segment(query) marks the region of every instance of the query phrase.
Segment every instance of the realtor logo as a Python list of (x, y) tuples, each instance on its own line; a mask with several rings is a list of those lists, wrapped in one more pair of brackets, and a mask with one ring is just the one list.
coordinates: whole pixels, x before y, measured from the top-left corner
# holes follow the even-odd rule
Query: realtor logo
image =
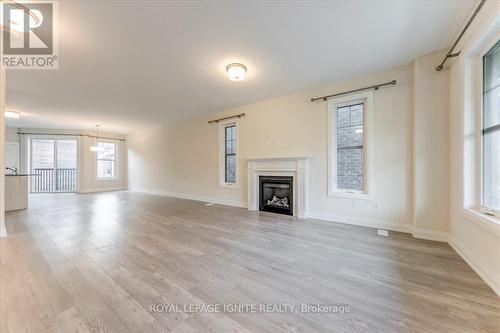
[(1, 23), (0, 27), (2, 31), (1, 36), (1, 67), (8, 69), (58, 69), (57, 54), (57, 3), (50, 1), (17, 1), (5, 0), (1, 2)]

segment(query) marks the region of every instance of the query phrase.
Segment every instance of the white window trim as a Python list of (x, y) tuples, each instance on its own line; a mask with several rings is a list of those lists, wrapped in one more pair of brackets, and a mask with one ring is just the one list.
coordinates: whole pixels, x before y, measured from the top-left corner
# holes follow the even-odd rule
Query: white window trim
[(100, 139), (96, 142), (98, 143), (111, 143), (115, 145), (115, 149), (114, 172), (114, 177), (98, 177), (98, 152), (94, 152), (94, 160), (95, 158), (94, 169), (95, 181), (103, 182), (104, 181), (115, 181), (119, 180), (118, 172), (119, 172), (118, 152), (119, 146), (119, 142), (112, 140)]
[(464, 208), (462, 214), (465, 219), (494, 234), (500, 237), (500, 220), (496, 217), (487, 215), (482, 211), (478, 209), (474, 208)]
[(479, 183), (479, 201), (478, 203), (479, 211), (486, 216), (496, 219), (500, 222), (500, 211), (488, 209), (487, 207), (483, 206), (484, 198), (484, 150), (484, 136), (482, 132), (483, 130), (484, 118), (483, 91), (484, 69), (483, 58), (491, 48), (497, 44), (500, 40), (500, 36), (498, 36), (483, 49), (479, 57), (480, 64), (478, 72), (479, 74), (479, 94), (478, 99), (479, 105), (477, 118), (479, 119), (477, 126), (479, 152), (477, 158), (479, 159), (478, 163), (479, 167), (478, 171)]
[[(365, 200), (373, 200), (373, 184), (372, 166), (373, 164), (372, 131), (374, 100), (374, 95), (372, 90), (331, 99), (328, 102), (328, 184), (327, 188), (328, 193), (328, 197)], [(361, 193), (354, 192), (350, 192), (346, 190), (338, 189), (336, 185), (337, 172), (336, 133), (335, 115), (336, 111), (339, 106), (352, 104), (358, 102), (364, 102), (364, 149), (365, 153), (364, 168), (365, 175), (364, 179), (365, 183), (365, 192)]]
[[(483, 191), (483, 137), (482, 133), (483, 119), (483, 57), (500, 39), (500, 34), (496, 33), (486, 43), (484, 38), (481, 42), (468, 52), (462, 52), (465, 56), (465, 101), (463, 126), (464, 134), (464, 140), (462, 148), (464, 168), (462, 176), (463, 186), (462, 185), (463, 197), (462, 216), (469, 221), (500, 236), (500, 212), (488, 210), (482, 206), (484, 192)], [(465, 143), (469, 135), (474, 135), (474, 140), (473, 147)], [(493, 213), (493, 216), (488, 214)]]
[[(236, 117), (236, 119), (230, 119), (223, 121), (219, 121), (218, 125), (219, 125), (219, 188), (235, 189), (239, 188), (239, 121)], [(229, 183), (225, 181), (225, 128), (234, 125), (236, 129), (236, 147), (235, 170), (235, 183)]]

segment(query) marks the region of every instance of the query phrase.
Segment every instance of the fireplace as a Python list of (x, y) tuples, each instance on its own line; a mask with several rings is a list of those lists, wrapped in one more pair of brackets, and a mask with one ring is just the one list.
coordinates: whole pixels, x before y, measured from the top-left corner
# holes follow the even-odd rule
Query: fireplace
[(283, 176), (259, 176), (259, 210), (288, 215), (293, 215), (293, 177)]
[(309, 216), (308, 201), (308, 187), (310, 175), (309, 165), (310, 160), (306, 157), (280, 157), (278, 158), (259, 158), (247, 160), (248, 184), (248, 210), (254, 211), (258, 211), (262, 208), (261, 195), (261, 190), (260, 177), (275, 176), (282, 179), (289, 177), (294, 180), (290, 182), (290, 190), (293, 190), (293, 199), (291, 195), (289, 202), (293, 205), (290, 209), (292, 215), (301, 218), (306, 218)]

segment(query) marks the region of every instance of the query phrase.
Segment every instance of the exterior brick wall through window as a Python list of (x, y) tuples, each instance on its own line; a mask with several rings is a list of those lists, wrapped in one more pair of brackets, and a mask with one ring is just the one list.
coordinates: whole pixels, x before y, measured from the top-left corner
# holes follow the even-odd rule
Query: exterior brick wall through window
[(343, 106), (337, 108), (336, 120), (337, 146), (337, 188), (359, 191), (364, 191), (364, 107), (363, 102), (358, 104)]

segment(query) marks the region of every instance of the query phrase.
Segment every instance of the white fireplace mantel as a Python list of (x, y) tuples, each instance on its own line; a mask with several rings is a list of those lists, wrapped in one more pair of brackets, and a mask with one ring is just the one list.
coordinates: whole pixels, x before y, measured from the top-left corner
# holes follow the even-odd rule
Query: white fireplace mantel
[(308, 193), (309, 171), (309, 158), (301, 157), (293, 158), (269, 158), (247, 159), (248, 181), (248, 210), (259, 211), (259, 176), (293, 176), (293, 215), (299, 218), (308, 218)]

